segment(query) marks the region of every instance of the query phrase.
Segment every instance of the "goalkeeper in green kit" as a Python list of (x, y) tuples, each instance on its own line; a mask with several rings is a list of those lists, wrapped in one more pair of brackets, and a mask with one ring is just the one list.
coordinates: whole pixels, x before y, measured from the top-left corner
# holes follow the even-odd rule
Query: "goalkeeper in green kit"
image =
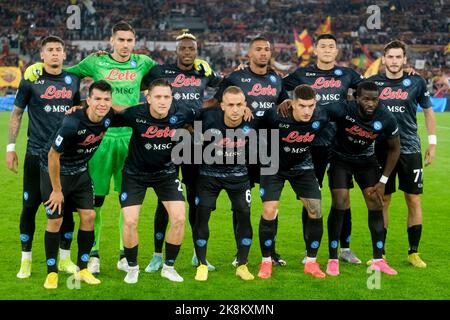
[[(127, 23), (122, 21), (113, 26), (110, 42), (113, 50), (112, 54), (91, 54), (78, 64), (63, 70), (77, 75), (82, 78), (91, 77), (94, 81), (103, 80), (107, 81), (113, 88), (112, 100), (114, 105), (129, 106), (139, 105), (141, 80), (157, 63), (146, 55), (132, 53), (135, 45), (135, 30)], [(89, 163), (89, 173), (94, 184), (95, 202), (94, 206), (96, 214), (95, 225), (95, 241), (88, 264), (89, 271), (94, 274), (100, 274), (100, 258), (99, 254), (101, 227), (101, 215), (100, 211), (106, 195), (109, 195), (110, 182), (112, 175), (114, 179), (114, 190), (120, 193), (123, 163), (128, 153), (128, 146), (132, 131), (129, 127), (122, 128), (109, 128), (99, 148)], [(119, 217), (120, 239), (120, 256), (117, 266), (118, 270), (128, 271), (128, 264), (123, 252), (122, 231), (123, 218), (120, 213)], [(42, 73), (42, 64), (38, 63), (29, 67), (25, 73), (25, 79), (35, 81)], [(196, 68), (203, 68), (205, 74), (212, 71), (204, 60), (199, 60), (195, 64)]]

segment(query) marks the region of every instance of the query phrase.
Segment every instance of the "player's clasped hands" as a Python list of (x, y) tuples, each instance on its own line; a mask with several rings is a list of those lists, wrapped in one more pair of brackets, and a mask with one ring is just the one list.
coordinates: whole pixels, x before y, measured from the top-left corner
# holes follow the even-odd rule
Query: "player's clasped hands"
[(383, 206), (383, 198), (385, 191), (385, 184), (380, 182), (378, 182), (375, 186), (371, 187), (368, 188), (368, 195), (374, 199), (382, 206)]

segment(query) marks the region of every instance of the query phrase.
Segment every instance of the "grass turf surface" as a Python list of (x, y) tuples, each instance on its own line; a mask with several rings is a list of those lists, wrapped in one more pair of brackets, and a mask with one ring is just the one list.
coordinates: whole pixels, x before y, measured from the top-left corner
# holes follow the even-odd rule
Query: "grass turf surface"
[[(277, 248), (287, 262), (287, 267), (275, 267), (272, 279), (264, 280), (256, 278), (260, 257), (258, 226), (262, 206), (258, 188), (253, 188), (252, 223), (254, 235), (249, 258), (249, 269), (256, 276), (254, 281), (245, 282), (237, 278), (231, 265), (235, 251), (229, 200), (223, 191), (217, 202), (217, 210), (212, 215), (210, 222), (210, 240), (208, 244), (208, 260), (216, 266), (217, 271), (209, 273), (209, 280), (203, 284), (194, 280), (195, 268), (191, 266), (193, 247), (190, 227), (187, 222), (185, 239), (176, 263), (177, 270), (185, 279), (184, 283), (173, 283), (160, 277), (159, 273), (150, 274), (143, 272), (153, 252), (153, 221), (156, 199), (153, 191), (149, 189), (142, 209), (139, 227), (140, 242), (138, 259), (141, 270), (139, 281), (136, 285), (128, 285), (123, 282), (125, 274), (116, 269), (119, 239), (118, 228), (119, 206), (116, 192), (106, 199), (102, 212), (103, 224), (101, 246), (101, 286), (91, 286), (81, 283), (81, 290), (70, 290), (66, 284), (69, 275), (60, 273), (59, 289), (50, 291), (43, 288), (46, 272), (43, 236), (47, 219), (41, 206), (37, 214), (36, 231), (33, 246), (33, 262), (31, 279), (16, 279), (20, 264), (19, 220), (21, 207), (23, 164), (26, 141), (27, 115), (25, 117), (17, 144), (19, 160), (19, 174), (12, 174), (4, 164), (0, 172), (0, 190), (3, 190), (0, 208), (1, 251), (0, 268), (0, 299), (85, 299), (89, 300), (108, 299), (190, 299), (194, 300), (215, 299), (263, 300), (284, 299), (450, 299), (449, 244), (450, 217), (448, 213), (449, 195), (448, 188), (450, 161), (450, 113), (436, 114), (438, 139), (437, 156), (433, 165), (424, 169), (425, 192), (422, 198), (424, 225), (420, 249), (422, 256), (428, 267), (422, 270), (409, 266), (406, 260), (408, 245), (406, 229), (406, 208), (402, 193), (395, 193), (392, 201), (387, 246), (388, 261), (399, 273), (397, 277), (381, 276), (380, 289), (368, 290), (367, 281), (370, 276), (364, 263), (370, 258), (372, 252), (367, 220), (367, 212), (359, 189), (352, 190), (351, 195), (353, 229), (351, 247), (364, 262), (358, 266), (341, 263), (341, 276), (315, 279), (303, 273), (303, 266), (300, 262), (304, 252), (301, 223), (301, 207), (289, 185), (285, 186), (280, 203)], [(323, 191), (324, 234), (318, 256), (318, 261), (325, 270), (328, 253), (327, 243), (326, 222), (330, 206), (330, 192), (326, 186)], [(1, 112), (0, 117), (0, 158), (5, 159), (9, 113)], [(417, 114), (422, 141), (427, 141), (422, 114)], [(76, 235), (72, 247), (72, 261), (76, 259)], [(76, 232), (79, 220), (75, 214)]]

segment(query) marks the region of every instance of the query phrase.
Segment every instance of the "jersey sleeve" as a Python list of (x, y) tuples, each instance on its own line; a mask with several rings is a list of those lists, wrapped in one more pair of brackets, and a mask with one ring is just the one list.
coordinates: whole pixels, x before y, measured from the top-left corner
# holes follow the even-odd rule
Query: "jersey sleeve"
[(156, 68), (152, 68), (144, 77), (142, 80), (141, 86), (141, 90), (146, 90), (152, 81), (153, 81), (161, 77), (161, 75), (157, 66)]
[(390, 113), (385, 113), (388, 115), (388, 119), (386, 123), (386, 125), (384, 129), (383, 134), (387, 139), (391, 139), (396, 137), (399, 136), (399, 131), (397, 122), (395, 117)]
[(223, 77), (222, 77), (215, 72), (211, 72), (213, 73), (209, 76), (208, 77), (208, 82), (207, 86), (210, 87), (218, 87), (221, 83), (223, 79)]
[(60, 128), (57, 132), (52, 144), (52, 148), (59, 153), (63, 153), (66, 147), (71, 145), (71, 139), (77, 135), (77, 130), (79, 122), (72, 114), (68, 116), (64, 117), (62, 124)]
[(81, 78), (89, 77), (93, 77), (93, 76), (95, 72), (95, 63), (97, 59), (97, 58), (96, 54), (91, 54), (77, 64), (71, 67), (64, 69), (64, 71), (74, 74), (80, 77)]
[(298, 85), (302, 84), (302, 82), (299, 76), (299, 71), (297, 68), (297, 70), (283, 78), (283, 85), (285, 89), (285, 90), (290, 91), (294, 90)]
[(283, 84), (281, 87), (281, 91), (278, 97), (277, 104), (280, 104), (287, 99), (289, 99), (290, 98), (288, 94), (286, 89), (285, 88)]
[(431, 99), (430, 98), (430, 94), (427, 88), (425, 80), (421, 77), (419, 81), (419, 88), (417, 101), (423, 109), (427, 109), (432, 107)]
[(331, 103), (318, 107), (319, 108), (320, 108), (327, 113), (326, 114), (330, 120), (335, 121), (336, 121), (344, 116), (345, 116), (345, 109), (347, 108), (347, 104), (343, 102), (339, 102), (341, 103)]
[(19, 85), (16, 95), (14, 103), (14, 105), (22, 109), (25, 109), (29, 102), (31, 97), (32, 90), (30, 81), (22, 79)]
[(224, 78), (219, 87), (219, 88), (215, 94), (214, 97), (217, 101), (221, 102), (222, 100), (223, 93), (227, 87), (232, 86), (233, 84), (230, 80), (229, 76)]
[(360, 74), (355, 71), (356, 70), (350, 69), (351, 78), (350, 85), (349, 87), (352, 89), (356, 89), (359, 84), (364, 80), (364, 77)]
[(142, 58), (144, 63), (144, 68), (143, 72), (147, 74), (148, 72), (158, 65), (158, 63), (153, 60), (153, 59), (148, 56), (142, 54), (141, 53), (140, 58)]

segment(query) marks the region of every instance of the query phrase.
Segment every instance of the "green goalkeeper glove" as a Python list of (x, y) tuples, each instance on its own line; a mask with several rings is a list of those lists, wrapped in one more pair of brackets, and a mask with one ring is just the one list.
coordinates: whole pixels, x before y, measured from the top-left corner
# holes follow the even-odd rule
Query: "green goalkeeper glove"
[(206, 77), (210, 76), (213, 72), (212, 68), (210, 66), (206, 60), (200, 59), (198, 59), (198, 58), (194, 60), (194, 66), (195, 70), (200, 72), (203, 71)]
[(39, 62), (29, 66), (26, 70), (24, 74), (24, 79), (29, 81), (34, 82), (43, 74), (44, 63)]

